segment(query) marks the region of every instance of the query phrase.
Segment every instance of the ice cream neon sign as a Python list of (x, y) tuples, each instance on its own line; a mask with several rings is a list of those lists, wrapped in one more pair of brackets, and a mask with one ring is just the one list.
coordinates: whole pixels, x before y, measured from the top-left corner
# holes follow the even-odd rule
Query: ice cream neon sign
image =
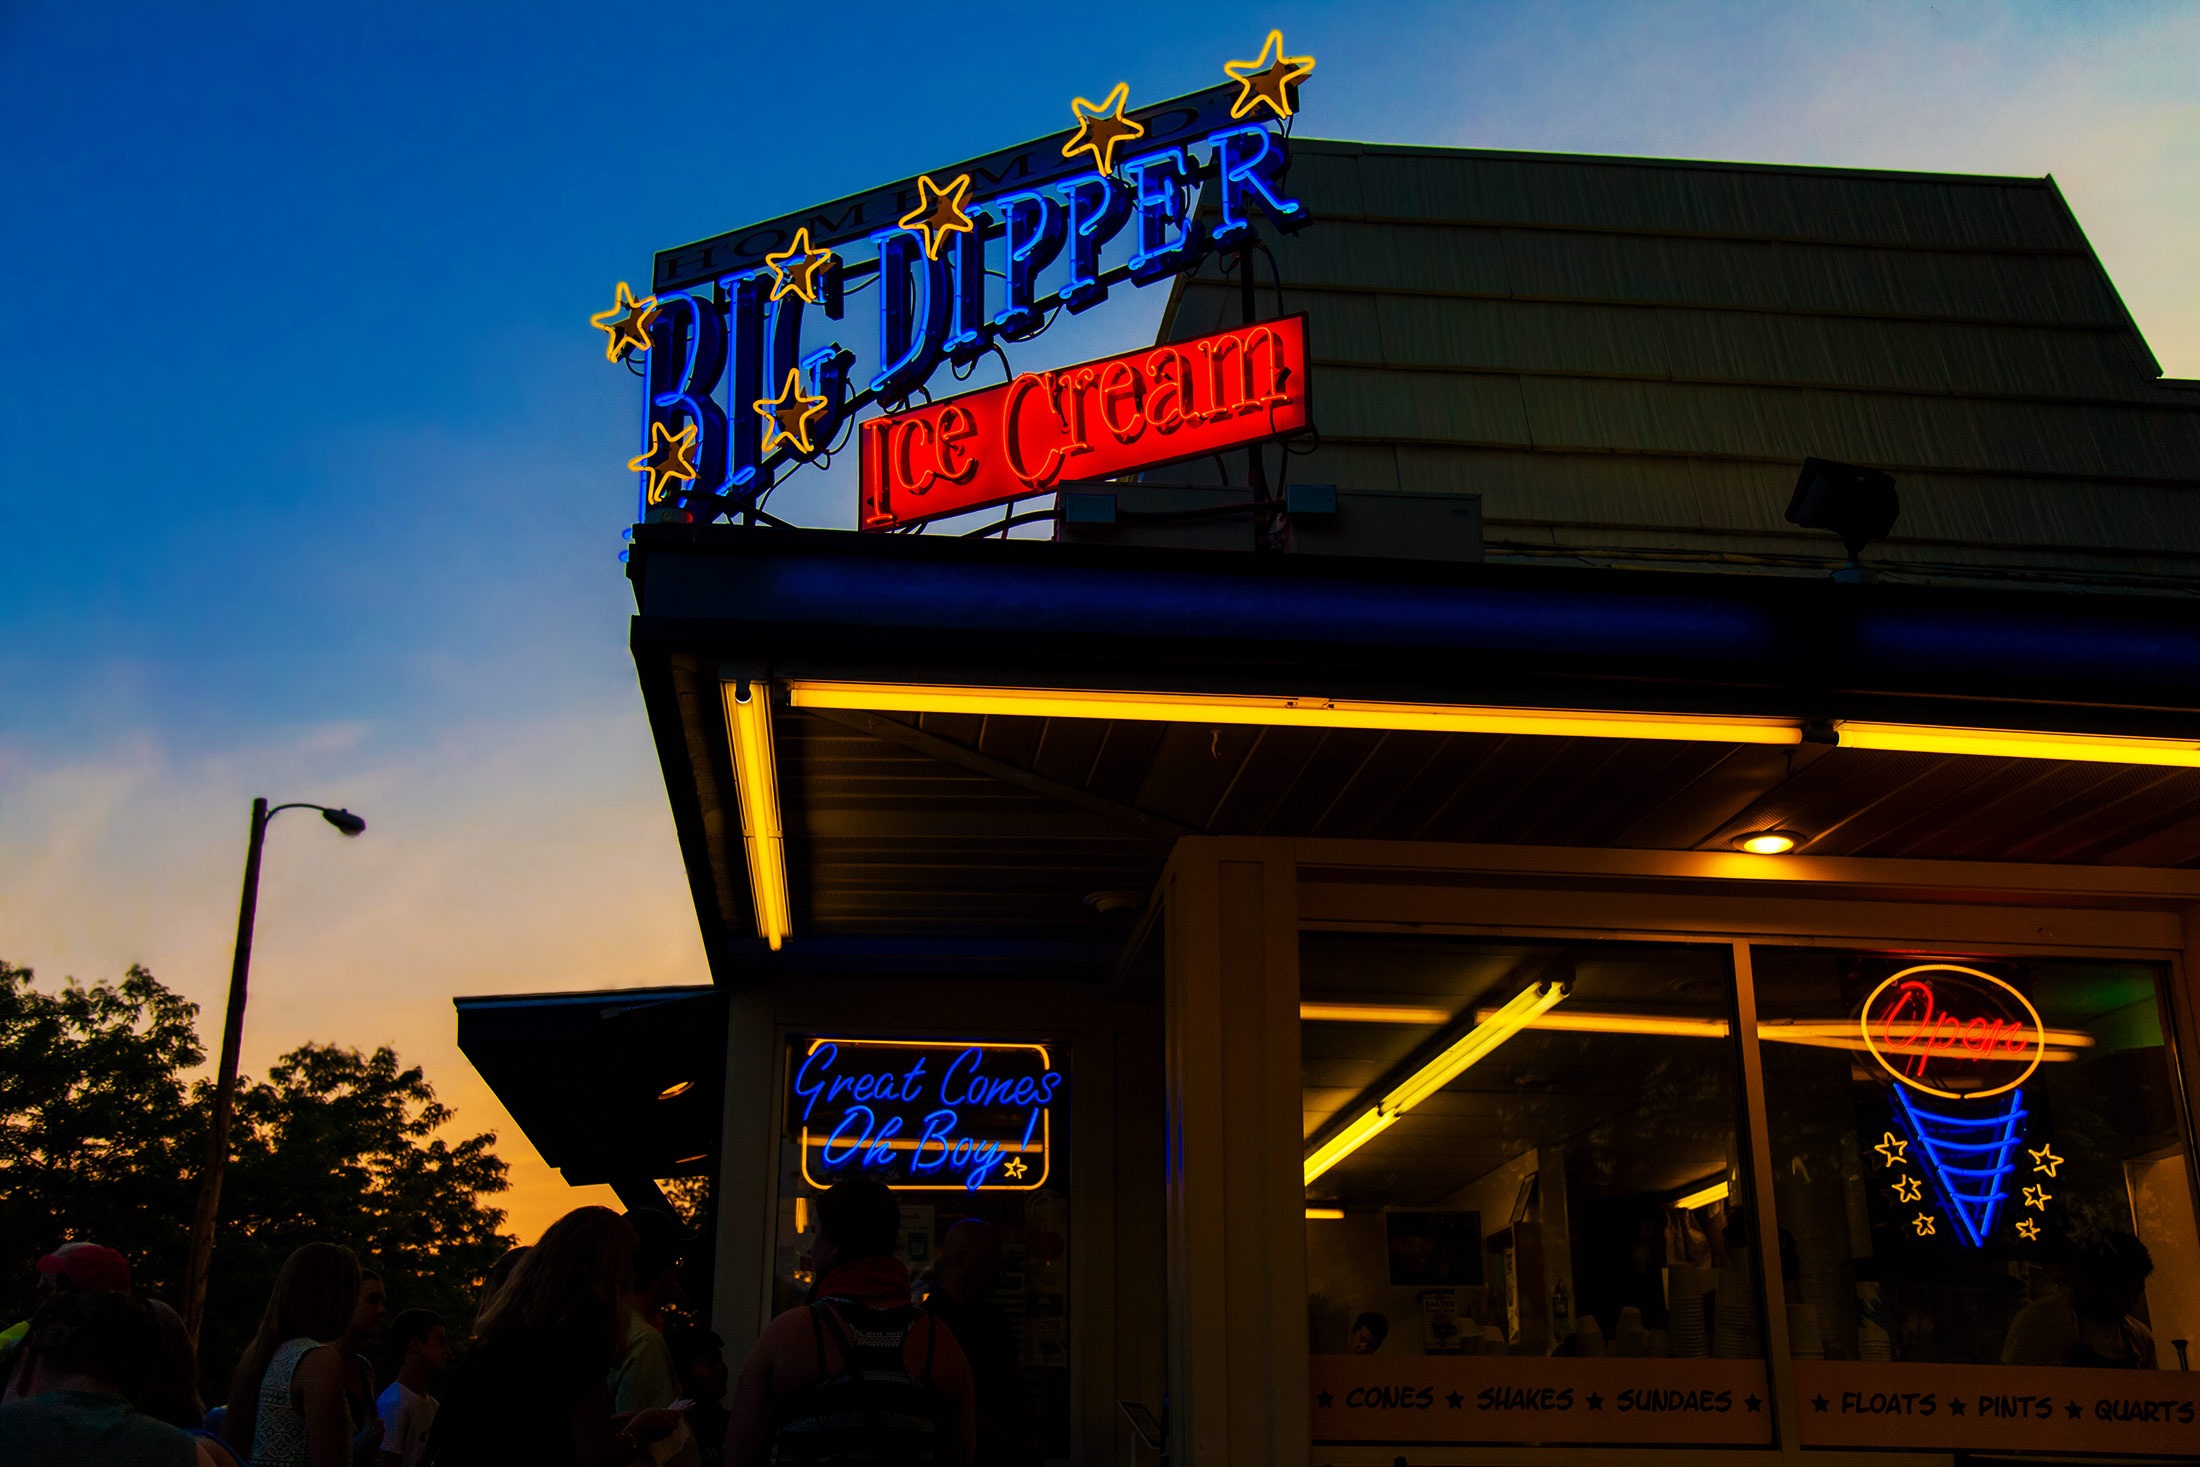
[[(1286, 186), (1288, 122), (1314, 59), (1284, 54), (1280, 33), (1270, 34), (1257, 61), (1228, 63), (1226, 84), (1130, 110), (1124, 84), (1097, 106), (1080, 96), (1067, 107), (1076, 128), (659, 254), (651, 295), (638, 301), (622, 284), (611, 309), (591, 317), (611, 362), (642, 358), (644, 471), (643, 515), (705, 520), (754, 506), (781, 473), (831, 453), (842, 430), (866, 408), (906, 406), (944, 362), (961, 368), (1105, 301), (1113, 288), (1171, 280), (1217, 250), (1250, 245), (1259, 219), (1293, 229), (1306, 215)], [(876, 321), (843, 337), (835, 328), (855, 307)], [(660, 437), (686, 450), (670, 459), (654, 456)]]
[(815, 1189), (862, 1175), (897, 1190), (1032, 1190), (1044, 1185), (1051, 1169), (1051, 1107), (1064, 1081), (1044, 1044), (819, 1038), (801, 1044), (792, 1059), (790, 1118), (796, 1125), (802, 1178)]
[[(1989, 973), (1955, 964), (1929, 963), (1902, 969), (1879, 984), (1864, 1003), (1860, 1023), (1865, 1049), (1894, 1081), (1896, 1110), (1964, 1243), (1979, 1248), (1993, 1231), (2008, 1197), (2008, 1180), (2029, 1113), (2020, 1087), (2046, 1055), (2047, 1032), (2037, 1010), (2018, 989)], [(1905, 1163), (1908, 1143), (1889, 1132), (1880, 1149), (1891, 1167)], [(1896, 1181), (1897, 1199), (1914, 1205), (1922, 1201), (1914, 1178)], [(1936, 1233), (1931, 1215), (1921, 1210), (1912, 1222), (1919, 1237)], [(1946, 1107), (1928, 1106), (1916, 1094), (1957, 1103)]]

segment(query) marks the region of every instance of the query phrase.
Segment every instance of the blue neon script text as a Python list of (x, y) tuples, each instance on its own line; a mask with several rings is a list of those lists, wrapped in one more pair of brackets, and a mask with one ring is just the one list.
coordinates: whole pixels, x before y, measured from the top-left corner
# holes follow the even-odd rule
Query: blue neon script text
[[(1011, 1154), (1046, 1146), (1042, 1125), (1064, 1077), (1050, 1070), (1002, 1073), (1002, 1056), (983, 1045), (966, 1045), (935, 1069), (948, 1050), (944, 1046), (911, 1055), (904, 1050), (891, 1066), (863, 1065), (863, 1050), (821, 1040), (802, 1058), (792, 1084), (806, 1145), (814, 1146), (821, 1175), (871, 1173), (905, 1185), (951, 1185), (954, 1179), (972, 1191), (983, 1187)], [(1006, 1053), (1028, 1060), (1040, 1052), (1018, 1045)]]

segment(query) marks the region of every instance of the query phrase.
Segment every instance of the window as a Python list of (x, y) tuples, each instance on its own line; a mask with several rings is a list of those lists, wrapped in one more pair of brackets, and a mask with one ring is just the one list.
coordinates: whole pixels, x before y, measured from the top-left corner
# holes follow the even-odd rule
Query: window
[(1777, 1216), (1793, 1249), (1785, 1268), (1797, 1357), (2024, 1367), (2183, 1368), (2180, 1346), (2200, 1328), (2200, 1263), (2177, 1075), (2164, 1035), (2163, 975), (2151, 965), (2003, 959), (1933, 959), (1770, 947), (1755, 951)]
[(1515, 943), (1309, 934), (1301, 943), (1306, 1234), (1317, 1441), (1656, 1441), (1741, 1444), (1769, 1442), (1757, 1272), (1744, 1211), (1731, 951), (1725, 946)]

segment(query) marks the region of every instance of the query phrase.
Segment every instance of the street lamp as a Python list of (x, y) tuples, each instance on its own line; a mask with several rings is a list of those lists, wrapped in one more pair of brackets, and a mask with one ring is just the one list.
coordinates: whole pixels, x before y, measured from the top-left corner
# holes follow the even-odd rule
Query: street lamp
[(265, 829), (275, 813), (294, 808), (313, 809), (346, 837), (357, 837), (365, 828), (365, 820), (349, 811), (298, 801), (270, 808), (265, 798), (254, 799), (251, 826), (213, 1110), (189, 1243), (184, 1285), (184, 1320), (194, 1347), (199, 1339), (234, 1102)]

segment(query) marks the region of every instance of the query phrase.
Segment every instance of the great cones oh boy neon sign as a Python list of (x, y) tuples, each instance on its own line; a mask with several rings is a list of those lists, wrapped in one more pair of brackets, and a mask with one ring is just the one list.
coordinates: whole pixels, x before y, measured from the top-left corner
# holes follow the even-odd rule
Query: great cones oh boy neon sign
[[(1271, 32), (1255, 60), (1225, 63), (1226, 84), (1135, 110), (1122, 84), (1096, 104), (1081, 96), (1070, 102), (1073, 130), (659, 254), (651, 296), (636, 298), (622, 282), (612, 308), (593, 317), (611, 361), (641, 360), (646, 393), (640, 452), (628, 465), (642, 477), (643, 517), (703, 520), (753, 507), (787, 469), (822, 460), (865, 407), (906, 405), (944, 362), (967, 369), (1002, 344), (1033, 339), (1065, 311), (1076, 314), (1103, 303), (1115, 288), (1163, 281), (1196, 266), (1210, 251), (1249, 240), (1260, 216), (1288, 229), (1305, 215), (1287, 189), (1288, 141), (1270, 126), (1290, 118), (1313, 58), (1285, 55), (1280, 33)], [(828, 323), (854, 322), (859, 294), (873, 328), (841, 337)]]
[(896, 1190), (1036, 1190), (1050, 1176), (1053, 1145), (1051, 1106), (1060, 1098), (1063, 1080), (1047, 1047), (1038, 1043), (822, 1038), (799, 1042), (790, 1058), (789, 1120), (799, 1149), (801, 1176), (814, 1189), (859, 1176), (882, 1182)]

